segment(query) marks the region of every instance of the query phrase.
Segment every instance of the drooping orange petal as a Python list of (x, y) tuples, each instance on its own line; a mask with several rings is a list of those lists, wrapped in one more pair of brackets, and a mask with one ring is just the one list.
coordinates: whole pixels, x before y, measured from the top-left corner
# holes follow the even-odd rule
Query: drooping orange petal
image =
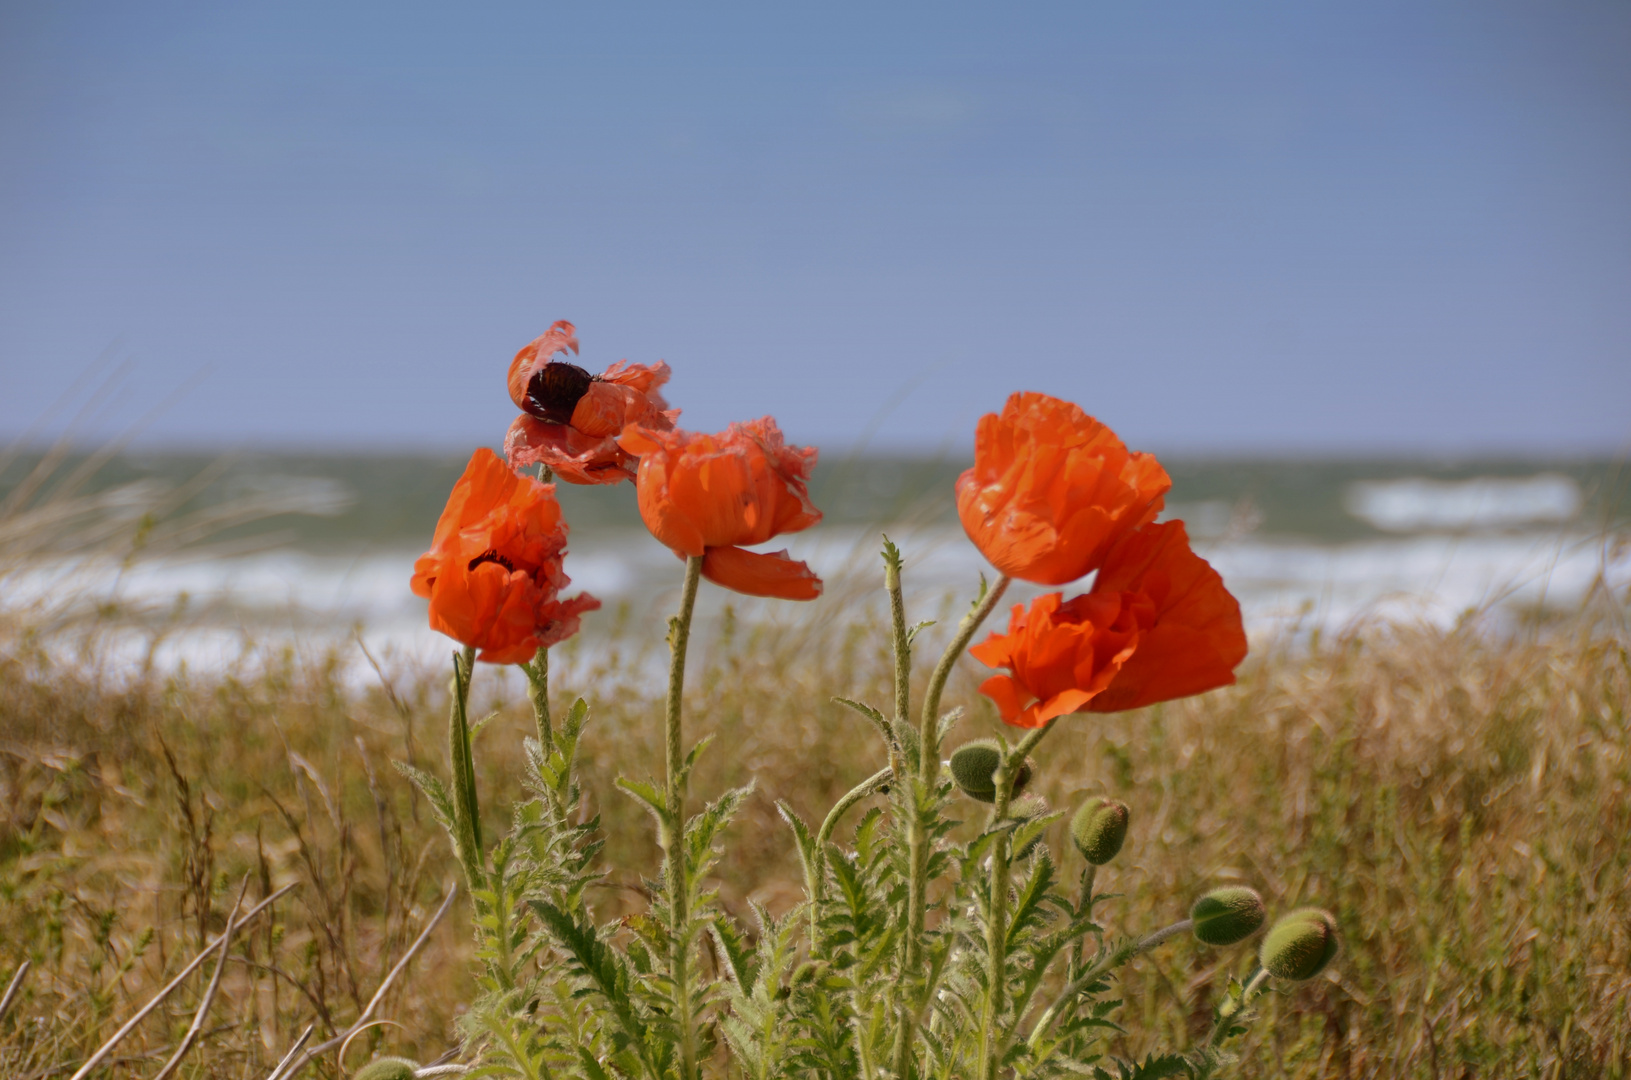
[(580, 630), (582, 614), (602, 608), (601, 601), (586, 592), (568, 599), (551, 603), (541, 608), (537, 616), (536, 647), (549, 647), (575, 635)]
[(1026, 722), (1015, 722), (1014, 726), (1031, 727), (1039, 727), (1056, 717), (1082, 711), (1095, 696), (1095, 691), (1076, 688), (1064, 690), (1028, 708), (1022, 714), (1020, 719)]
[(1109, 555), (1095, 582), (1094, 592), (1138, 588), (1154, 600), (1154, 622), (1110, 686), (1089, 706), (1092, 711), (1108, 712), (1125, 710), (1196, 694), (1235, 682), (1234, 668), (1246, 657), (1248, 646), (1238, 601), (1227, 591), (1218, 572), (1192, 550), (1182, 521), (1150, 525), (1128, 535)]
[(999, 674), (990, 677), (979, 686), (979, 692), (992, 700), (997, 707), (1000, 715), (1005, 723), (1013, 724), (1015, 720), (1025, 708), (1027, 702), (1034, 701), (1034, 696), (1027, 691), (1010, 675)]
[[(668, 382), (672, 374), (670, 366), (664, 360), (652, 365), (632, 364), (625, 359), (610, 366), (600, 377), (601, 381), (628, 387), (643, 395), (653, 409), (660, 412), (669, 409), (660, 392), (660, 388)], [(628, 422), (641, 422), (636, 419)]]
[(702, 573), (707, 579), (734, 591), (748, 595), (794, 600), (811, 600), (821, 596), (823, 585), (821, 579), (813, 573), (805, 562), (793, 560), (786, 551), (767, 554), (748, 551), (732, 546), (708, 548), (703, 558)]

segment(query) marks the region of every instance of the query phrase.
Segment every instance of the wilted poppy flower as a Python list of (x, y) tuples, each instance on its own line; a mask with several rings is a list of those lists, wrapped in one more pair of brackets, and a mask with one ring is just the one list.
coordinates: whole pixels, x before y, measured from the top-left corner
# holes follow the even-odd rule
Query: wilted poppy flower
[(1113, 547), (1091, 590), (1066, 602), (1058, 592), (1037, 597), (1029, 607), (1014, 606), (1007, 634), (995, 634), (969, 652), (987, 666), (1009, 668), (1009, 674), (992, 676), (979, 689), (997, 704), (1004, 722), (1018, 727), (1038, 727), (1057, 716), (1080, 711), (1113, 712), (1194, 694), (1234, 682), (1233, 670), (1248, 650), (1238, 605), (1215, 570), (1191, 550), (1182, 521), (1144, 526)]
[(515, 474), (491, 449), (477, 450), (453, 490), (435, 529), (431, 549), (416, 561), (411, 586), (415, 594), (428, 598), (430, 627), (480, 651), (478, 659), (494, 663), (521, 663), (539, 650), (576, 634), (582, 613), (599, 608), (601, 602), (585, 593), (563, 601), (558, 594), (570, 581), (562, 569), (568, 530), (552, 487)]
[(642, 519), (657, 539), (682, 557), (703, 557), (702, 574), (719, 585), (751, 595), (805, 600), (821, 595), (822, 582), (804, 563), (791, 559), (785, 551), (769, 554), (746, 551), (742, 546), (762, 543), (780, 534), (799, 531), (821, 521), (821, 514), (808, 499), (807, 482), (818, 451), (788, 446), (774, 420), (768, 417), (731, 425), (726, 432), (713, 435), (635, 426), (624, 431), (619, 441), (624, 450), (640, 458), (636, 496)]
[(1111, 430), (1073, 404), (1040, 393), (1016, 393), (1008, 399), (1001, 413), (982, 416), (977, 428), (974, 467), (963, 473), (956, 486), (959, 517), (969, 537), (993, 565), (1005, 575), (1041, 584), (1057, 585), (1075, 581), (1098, 567), (1115, 542), (1132, 530), (1155, 519), (1171, 480), (1152, 455), (1129, 452)]
[(546, 464), (561, 480), (578, 484), (610, 484), (635, 477), (632, 456), (618, 446), (617, 437), (626, 425), (637, 424), (657, 430), (670, 430), (680, 410), (670, 410), (658, 390), (670, 377), (668, 364), (632, 365), (622, 360), (597, 377), (577, 365), (553, 359), (557, 354), (579, 351), (574, 326), (559, 320), (549, 330), (517, 353), (508, 372), (509, 397), (525, 413), (513, 422), (504, 442), (510, 467)]

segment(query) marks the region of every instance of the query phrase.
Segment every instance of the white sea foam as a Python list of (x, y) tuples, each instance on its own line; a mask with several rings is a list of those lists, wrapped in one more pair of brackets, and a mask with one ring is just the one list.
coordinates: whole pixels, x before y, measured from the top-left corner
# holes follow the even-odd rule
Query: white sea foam
[(1520, 478), (1482, 477), (1451, 483), (1417, 478), (1387, 481), (1367, 481), (1351, 484), (1345, 494), (1345, 505), (1351, 514), (1384, 531), (1460, 530), (1570, 521), (1578, 516), (1584, 503), (1579, 486), (1572, 478), (1556, 473), (1546, 473)]
[[(396, 664), (442, 663), (451, 645), (426, 627), (424, 603), (406, 587), (416, 551), (394, 550), (342, 556), (285, 550), (213, 559), (154, 558), (128, 566), (90, 560), (38, 562), (4, 580), (4, 604), (12, 608), (46, 604), (71, 594), (147, 614), (137, 627), (103, 639), (103, 648), (126, 663), (215, 668), (238, 662), (254, 650), (342, 650), (361, 676), (369, 671), (353, 637)], [(1251, 538), (1197, 545), (1239, 599), (1253, 637), (1349, 625), (1359, 619), (1400, 619), (1450, 625), (1470, 611), (1511, 612), (1523, 607), (1578, 605), (1598, 580), (1618, 591), (1631, 588), (1631, 551), (1582, 534), (1427, 536), (1333, 544)], [(620, 605), (633, 615), (627, 626), (659, 628), (677, 590), (681, 564), (642, 531), (613, 530), (576, 536), (567, 564), (574, 586), (602, 598), (607, 608), (585, 619), (590, 640), (612, 627)], [(877, 533), (857, 528), (824, 527), (778, 540), (828, 581), (820, 609), (876, 601), (881, 584)], [(955, 528), (894, 533), (907, 556), (905, 576), (912, 604), (929, 617), (946, 613), (949, 600), (970, 596), (987, 564)], [(702, 608), (705, 618), (731, 602), (743, 618), (799, 619), (810, 613), (804, 605), (751, 600), (706, 588)], [(1015, 602), (1043, 590), (1016, 585)], [(167, 618), (184, 596), (185, 615)]]

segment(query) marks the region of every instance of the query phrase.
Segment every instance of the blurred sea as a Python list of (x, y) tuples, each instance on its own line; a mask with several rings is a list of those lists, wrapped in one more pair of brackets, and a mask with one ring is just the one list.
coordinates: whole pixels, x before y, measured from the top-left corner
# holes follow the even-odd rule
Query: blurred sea
[[(42, 454), (19, 455), (0, 467), (0, 609), (96, 626), (100, 647), (132, 665), (220, 667), (265, 649), (342, 650), (346, 663), (364, 663), (358, 640), (383, 664), (442, 664), (452, 644), (425, 626), (423, 605), (406, 583), (464, 460), (450, 457), (155, 454), (126, 453), (102, 462), (71, 456), (55, 463), (37, 490)], [(1511, 460), (1164, 460), (1174, 481), (1166, 516), (1185, 519), (1199, 549), (1240, 599), (1253, 639), (1341, 630), (1361, 620), (1423, 620), (1446, 626), (1473, 614), (1495, 632), (1573, 610), (1602, 584), (1623, 595), (1631, 582), (1631, 481), (1614, 462)], [(704, 613), (715, 616), (729, 602), (739, 617), (781, 620), (846, 618), (880, 597), (879, 533), (887, 532), (907, 553), (906, 583), (918, 616), (953, 620), (988, 568), (957, 527), (951, 492), (960, 461), (830, 455), (818, 467), (811, 495), (827, 516), (821, 526), (774, 542), (810, 562), (828, 582), (826, 596), (810, 605), (757, 602), (704, 589)], [(676, 596), (681, 564), (640, 527), (631, 487), (562, 487), (560, 494), (573, 530), (567, 569), (575, 584), (606, 603), (584, 621), (586, 638), (614, 632), (658, 635)], [(1016, 602), (1041, 590), (1016, 586)], [(120, 617), (86, 621), (86, 610)]]

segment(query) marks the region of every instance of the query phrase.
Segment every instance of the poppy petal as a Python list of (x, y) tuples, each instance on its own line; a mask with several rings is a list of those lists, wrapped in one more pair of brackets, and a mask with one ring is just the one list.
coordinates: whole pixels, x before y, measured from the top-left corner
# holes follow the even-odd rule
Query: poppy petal
[(703, 559), (702, 574), (711, 581), (737, 592), (749, 595), (794, 600), (812, 600), (822, 595), (823, 583), (804, 562), (791, 559), (786, 551), (771, 553), (759, 553), (732, 546), (708, 547)]
[(541, 464), (547, 466), (561, 480), (576, 484), (612, 484), (631, 479), (636, 475), (633, 458), (619, 447), (616, 438), (585, 435), (569, 425), (549, 423), (525, 414), (516, 418), (507, 434), (504, 446), (509, 465), (512, 469)]
[(1143, 588), (1151, 594), (1162, 593), (1154, 607), (1154, 625), (1141, 635), (1137, 647), (1109, 687), (1091, 706), (1093, 711), (1120, 711), (1195, 694), (1235, 682), (1233, 669), (1246, 657), (1248, 646), (1238, 601), (1227, 591), (1219, 573), (1191, 549), (1182, 521), (1149, 525), (1127, 536), (1109, 555), (1095, 583), (1094, 591)]
[(1079, 689), (1069, 689), (1055, 695), (1034, 707), (1033, 711), (1035, 723), (1027, 726), (1038, 726), (1056, 717), (1081, 711), (1095, 696), (1094, 691)]
[(1071, 403), (1037, 393), (1021, 393), (1010, 396), (1001, 413), (982, 417), (976, 431), (975, 465), (960, 476), (956, 488), (959, 517), (968, 535), (997, 569), (1010, 577), (1055, 586), (1076, 580), (1097, 568), (1112, 545), (1127, 532), (1155, 518), (1171, 480), (1151, 455), (1130, 453), (1110, 429)]
[(979, 686), (979, 692), (992, 700), (1005, 723), (1011, 723), (1024, 710), (1026, 701), (1034, 700), (1010, 675), (998, 674), (987, 679)]
[(558, 320), (543, 334), (522, 348), (512, 360), (507, 376), (507, 386), (512, 401), (519, 410), (525, 407), (527, 385), (537, 368), (558, 354), (569, 351), (575, 355), (578, 351), (578, 342), (573, 324), (564, 320)]

